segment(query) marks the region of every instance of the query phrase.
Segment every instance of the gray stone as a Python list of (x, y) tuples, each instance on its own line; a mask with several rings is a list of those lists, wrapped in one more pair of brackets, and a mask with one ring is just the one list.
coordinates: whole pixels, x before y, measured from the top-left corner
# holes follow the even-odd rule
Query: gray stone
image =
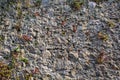
[(6, 48), (4, 50), (5, 53), (10, 53), (11, 52), (10, 49)]
[(4, 61), (4, 59), (1, 55), (0, 57), (0, 62), (3, 61)]
[(62, 76), (58, 73), (55, 74), (55, 79), (58, 80), (63, 80)]
[(77, 76), (76, 75), (76, 70), (74, 69), (73, 68), (70, 72), (73, 77)]

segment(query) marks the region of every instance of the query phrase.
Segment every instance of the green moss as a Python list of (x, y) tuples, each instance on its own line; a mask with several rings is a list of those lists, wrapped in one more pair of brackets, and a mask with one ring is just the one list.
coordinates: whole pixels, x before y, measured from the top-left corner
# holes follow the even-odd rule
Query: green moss
[(97, 3), (98, 3), (105, 1), (109, 1), (107, 0), (91, 0)]
[(106, 33), (100, 32), (98, 34), (98, 38), (104, 41), (106, 41), (110, 38), (109, 37)]
[(11, 73), (12, 71), (9, 67), (9, 66), (1, 62), (0, 63), (0, 79), (3, 80), (1, 79), (5, 78), (5, 80), (7, 80), (11, 77)]
[(20, 46), (17, 46), (14, 50), (14, 52), (20, 52)]
[(74, 0), (70, 3), (70, 7), (74, 10), (79, 10), (83, 4), (83, 2), (82, 1)]
[(30, 80), (32, 76), (32, 74), (25, 74), (24, 77), (25, 75), (25, 80)]
[(63, 36), (67, 34), (66, 33), (65, 31), (62, 31), (62, 34)]
[(116, 23), (111, 20), (109, 20), (108, 19), (107, 24), (110, 28), (114, 28), (116, 24), (114, 24)]
[(18, 0), (17, 7), (17, 18), (20, 19), (22, 18), (22, 3), (19, 1)]

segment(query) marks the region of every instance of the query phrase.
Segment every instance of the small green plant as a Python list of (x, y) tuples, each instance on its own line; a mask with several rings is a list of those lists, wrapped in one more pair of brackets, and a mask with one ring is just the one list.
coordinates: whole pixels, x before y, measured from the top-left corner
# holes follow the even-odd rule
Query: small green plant
[(17, 46), (14, 50), (14, 52), (20, 52), (20, 46)]
[(5, 37), (2, 35), (0, 35), (0, 41), (4, 41)]
[(74, 0), (70, 3), (70, 7), (74, 10), (79, 10), (83, 4), (83, 2), (79, 0)]
[(20, 50), (19, 46), (18, 46), (12, 51), (11, 52), (10, 56), (11, 60), (11, 63), (10, 61), (9, 66), (11, 69), (15, 68), (17, 63), (17, 60), (19, 57), (20, 52), (19, 54)]
[(13, 61), (14, 58), (15, 60), (19, 58), (21, 53), (20, 52), (20, 46), (19, 45), (14, 49), (12, 50), (10, 55)]
[(28, 59), (26, 58), (22, 58), (19, 60), (27, 64), (28, 63)]

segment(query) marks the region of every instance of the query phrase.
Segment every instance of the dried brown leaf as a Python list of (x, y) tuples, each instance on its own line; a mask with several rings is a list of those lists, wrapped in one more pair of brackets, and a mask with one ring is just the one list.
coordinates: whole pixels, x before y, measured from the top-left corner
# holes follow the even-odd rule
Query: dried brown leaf
[(97, 63), (102, 64), (104, 62), (105, 54), (104, 53), (100, 53), (97, 58)]
[(33, 39), (29, 36), (24, 34), (23, 36), (22, 34), (22, 38), (26, 41), (31, 41)]
[(40, 16), (39, 12), (35, 12), (34, 15), (35, 16)]
[(38, 67), (34, 67), (36, 68), (31, 72), (34, 74), (36, 74), (40, 72)]

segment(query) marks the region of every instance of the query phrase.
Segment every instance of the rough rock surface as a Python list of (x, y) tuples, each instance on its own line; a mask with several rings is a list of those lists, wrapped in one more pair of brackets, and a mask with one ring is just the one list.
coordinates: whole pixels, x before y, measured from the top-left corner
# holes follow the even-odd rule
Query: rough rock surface
[[(115, 0), (113, 1), (106, 1), (99, 4), (95, 3), (96, 4), (90, 3), (87, 9), (85, 5), (81, 7), (81, 9), (77, 11), (73, 11), (68, 4), (66, 0), (43, 0), (41, 6), (35, 7), (31, 7), (27, 9), (22, 9), (22, 19), (17, 19), (16, 15), (16, 11), (14, 10), (14, 6), (9, 6), (8, 10), (1, 8), (0, 15), (0, 60), (7, 64), (11, 64), (11, 53), (15, 57), (17, 62), (14, 73), (12, 77), (16, 79), (15, 76), (19, 76), (21, 80), (25, 80), (27, 75), (29, 75), (29, 79), (32, 80), (73, 80), (71, 79), (78, 80), (120, 80), (120, 1)], [(12, 53), (13, 50), (16, 50), (17, 53)], [(105, 53), (105, 57), (104, 57), (101, 53)], [(100, 54), (103, 56), (98, 55)], [(20, 31), (19, 29), (20, 26)]]

